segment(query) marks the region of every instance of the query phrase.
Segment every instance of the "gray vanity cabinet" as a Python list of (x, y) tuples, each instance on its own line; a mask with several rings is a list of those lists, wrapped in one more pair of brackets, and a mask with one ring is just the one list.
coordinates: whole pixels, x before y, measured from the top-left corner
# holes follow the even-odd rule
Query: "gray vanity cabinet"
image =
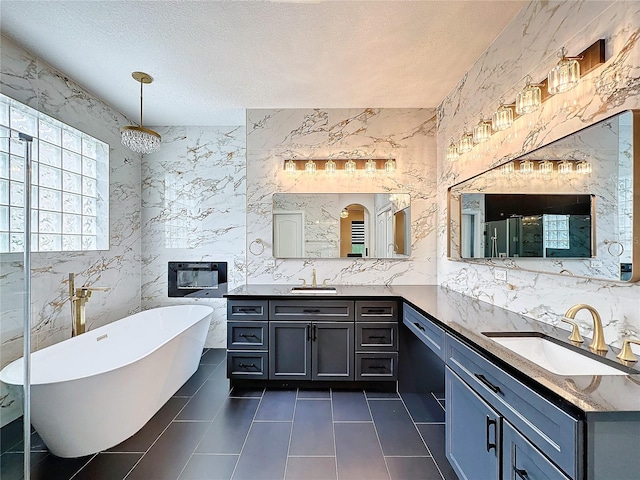
[(271, 347), (269, 351), (269, 379), (306, 380), (311, 380), (311, 324), (307, 322), (277, 322), (269, 322), (269, 336), (271, 340)]
[(356, 379), (364, 381), (383, 381), (396, 380), (398, 373), (397, 367), (398, 363), (398, 304), (394, 301), (361, 300), (355, 302), (356, 322)]

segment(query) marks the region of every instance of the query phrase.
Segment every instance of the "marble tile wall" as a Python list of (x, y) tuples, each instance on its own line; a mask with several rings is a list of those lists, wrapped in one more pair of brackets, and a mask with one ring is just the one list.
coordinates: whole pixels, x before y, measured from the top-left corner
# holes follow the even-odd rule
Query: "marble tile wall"
[[(558, 319), (571, 305), (587, 302), (597, 308), (604, 320), (606, 341), (618, 346), (623, 336), (640, 336), (640, 285), (514, 270), (508, 270), (506, 282), (494, 280), (493, 266), (447, 261), (447, 188), (497, 164), (548, 143), (626, 109), (640, 108), (640, 3), (625, 1), (553, 1), (549, 2), (531, 2), (520, 12), (438, 107), (438, 283), (457, 291), (546, 322), (566, 328)], [(481, 114), (488, 115), (497, 108), (500, 96), (511, 100), (524, 83), (523, 78), (528, 73), (536, 80), (543, 78), (557, 61), (556, 52), (565, 45), (571, 55), (580, 52), (599, 38), (606, 39), (606, 63), (583, 78), (577, 88), (550, 98), (539, 111), (517, 119), (514, 126), (506, 132), (493, 135), (490, 141), (482, 144), (455, 162), (447, 162), (443, 155), (451, 137), (459, 139), (465, 124), (471, 126), (479, 120)], [(590, 316), (582, 311), (578, 316), (585, 334), (590, 335)]]
[[(143, 157), (142, 166), (142, 294), (141, 301), (143, 309), (195, 301), (167, 296), (167, 262), (172, 261), (227, 261), (229, 289), (245, 283), (246, 173), (246, 158), (245, 153), (246, 129), (244, 125), (227, 127), (169, 127), (155, 128), (163, 137), (163, 147), (160, 151)], [(222, 298), (196, 300), (214, 307), (215, 311), (206, 343), (206, 347), (221, 348), (226, 347), (226, 301)]]
[[(247, 115), (247, 281), (254, 284), (271, 283), (299, 283), (298, 277), (311, 278), (311, 269), (316, 268), (318, 278), (327, 278), (331, 284), (436, 284), (436, 159), (435, 110), (429, 109), (249, 109)], [(372, 193), (376, 192), (407, 193), (411, 194), (412, 235), (410, 260), (353, 258), (333, 259), (272, 259), (272, 194), (278, 192)], [(391, 177), (379, 172), (370, 177), (361, 172), (351, 179), (342, 173), (332, 178), (319, 171), (314, 177), (300, 172), (291, 177), (283, 171), (284, 161), (290, 158), (366, 158), (388, 158), (390, 154), (397, 159), (397, 172)]]
[[(0, 89), (2, 93), (108, 143), (110, 147), (110, 204), (109, 249), (101, 251), (57, 253), (36, 253), (32, 255), (32, 346), (35, 351), (68, 338), (71, 334), (71, 318), (68, 297), (68, 273), (76, 273), (78, 282), (110, 287), (109, 292), (96, 292), (86, 306), (88, 328), (92, 329), (140, 310), (140, 157), (121, 145), (119, 128), (130, 121), (64, 75), (50, 67), (6, 37), (1, 37)], [(0, 328), (0, 367), (22, 356), (23, 328), (22, 294), (22, 254), (1, 254), (0, 259), (0, 302), (2, 309)], [(20, 414), (20, 403), (15, 396), (2, 390), (0, 394), (0, 423), (5, 424)]]

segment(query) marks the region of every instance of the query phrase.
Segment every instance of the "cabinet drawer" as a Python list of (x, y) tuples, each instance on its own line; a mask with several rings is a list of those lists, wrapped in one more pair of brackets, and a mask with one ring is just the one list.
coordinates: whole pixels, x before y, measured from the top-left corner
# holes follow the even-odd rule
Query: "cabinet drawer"
[(403, 304), (403, 323), (429, 348), (440, 358), (444, 360), (444, 350), (445, 334), (444, 330), (437, 326), (430, 320), (418, 312), (407, 304)]
[(268, 300), (254, 300), (248, 299), (244, 300), (230, 299), (227, 302), (227, 320), (267, 320), (268, 309), (267, 308)]
[(266, 379), (268, 371), (267, 364), (267, 352), (255, 352), (227, 351), (227, 374), (228, 378), (245, 378)]
[(448, 334), (446, 340), (446, 363), (453, 370), (545, 454), (570, 476), (576, 479), (578, 471), (578, 462), (581, 458), (581, 453), (578, 448), (579, 421), (562, 410), (531, 389), (502, 370), (477, 352)]
[(354, 302), (346, 300), (311, 300), (307, 301), (295, 300), (274, 300), (269, 302), (269, 316), (270, 320), (288, 321), (295, 320), (349, 321), (354, 321)]
[(376, 322), (358, 322), (356, 325), (356, 344), (357, 350), (366, 351), (397, 351), (398, 347), (398, 323)]
[(389, 353), (356, 353), (356, 380), (364, 380), (368, 381), (375, 380), (397, 380), (397, 372), (398, 354), (393, 352)]
[(268, 350), (268, 322), (256, 321), (250, 322), (227, 322), (227, 348), (235, 350)]
[(566, 476), (541, 453), (525, 438), (510, 425), (506, 420), (503, 424), (503, 478), (510, 478), (532, 480), (571, 480)]
[(398, 303), (395, 301), (355, 301), (356, 321), (377, 322), (375, 321), (388, 322), (397, 321), (398, 317)]

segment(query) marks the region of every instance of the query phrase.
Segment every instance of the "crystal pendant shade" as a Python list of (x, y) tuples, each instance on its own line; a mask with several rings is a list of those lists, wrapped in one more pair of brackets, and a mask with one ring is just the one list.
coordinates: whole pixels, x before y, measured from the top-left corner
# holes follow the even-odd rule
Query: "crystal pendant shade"
[(308, 160), (305, 164), (305, 171), (308, 175), (312, 175), (316, 173), (316, 165), (314, 161), (312, 160)]
[(451, 141), (449, 145), (446, 150), (446, 160), (451, 162), (455, 161), (459, 158), (458, 149), (452, 138)]
[(374, 161), (371, 159), (369, 159), (365, 164), (365, 173), (367, 174), (371, 174), (375, 173), (377, 168), (376, 165), (375, 161)]
[(548, 160), (544, 160), (543, 162), (539, 163), (538, 168), (538, 170), (539, 174), (544, 175), (551, 175), (553, 172), (553, 164), (552, 162)]
[(513, 173), (514, 171), (514, 166), (513, 162), (508, 162), (510, 163), (504, 164), (501, 168), (501, 173), (504, 175), (509, 175)]
[(572, 173), (573, 171), (573, 163), (569, 161), (565, 160), (558, 164), (558, 173), (562, 175), (567, 175)]
[(287, 161), (285, 165), (285, 171), (290, 175), (294, 175), (297, 169), (294, 161), (290, 159), (290, 160)]
[(384, 167), (384, 169), (386, 174), (391, 174), (395, 173), (396, 169), (396, 163), (394, 159), (390, 158), (385, 162)]
[(126, 126), (121, 128), (121, 144), (135, 152), (143, 154), (149, 154), (159, 150), (161, 143), (161, 136), (156, 132), (150, 129), (143, 127), (142, 117), (143, 97), (143, 85), (152, 83), (154, 78), (143, 72), (132, 72), (132, 77), (140, 83), (140, 126)]
[(583, 175), (587, 175), (592, 173), (592, 167), (591, 163), (585, 160), (581, 160), (576, 166), (576, 172), (579, 174)]
[(491, 123), (484, 121), (482, 118), (479, 123), (473, 128), (473, 142), (476, 144), (482, 143), (490, 139), (491, 135)]
[(528, 160), (525, 160), (520, 162), (519, 167), (519, 171), (520, 173), (525, 175), (529, 175), (533, 174), (534, 170), (534, 165), (532, 161)]
[(459, 141), (458, 148), (458, 153), (463, 154), (467, 153), (472, 150), (473, 146), (473, 135), (465, 130), (465, 132)]
[(510, 107), (506, 106), (501, 101), (501, 105), (493, 115), (492, 118), (492, 126), (494, 131), (503, 131), (511, 127), (514, 121), (513, 116), (513, 111)]
[(542, 97), (541, 90), (538, 85), (531, 85), (531, 77), (527, 75), (525, 79), (526, 85), (516, 96), (515, 108), (517, 115), (522, 115), (534, 112), (540, 108), (542, 101)]
[(559, 54), (561, 58), (557, 65), (548, 73), (548, 92), (552, 95), (559, 93), (565, 92), (575, 87), (578, 83), (580, 76), (580, 66), (578, 62), (575, 58), (570, 58), (566, 57), (566, 50), (564, 47)]
[(357, 166), (355, 161), (351, 159), (345, 163), (344, 168), (346, 174), (352, 175), (356, 173), (356, 170)]
[(324, 166), (324, 170), (326, 174), (330, 175), (334, 175), (336, 173), (337, 169), (336, 163), (332, 160), (328, 160), (325, 164)]

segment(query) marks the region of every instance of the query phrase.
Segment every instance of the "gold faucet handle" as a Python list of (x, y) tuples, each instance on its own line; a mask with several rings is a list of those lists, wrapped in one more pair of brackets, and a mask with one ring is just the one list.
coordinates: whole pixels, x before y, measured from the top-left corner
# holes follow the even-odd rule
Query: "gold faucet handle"
[(307, 286), (306, 279), (302, 278), (299, 278), (299, 281), (300, 279), (303, 283), (302, 286), (305, 287)]
[(571, 325), (572, 325), (572, 331), (569, 337), (567, 338), (572, 342), (581, 343), (585, 342), (579, 331), (579, 328), (577, 323), (572, 320), (567, 318), (563, 316), (560, 320)]
[(88, 291), (104, 291), (106, 292), (111, 290), (111, 288), (110, 287), (106, 287), (84, 286), (82, 288)]
[(325, 287), (327, 286), (327, 282), (331, 279), (326, 278), (324, 280), (323, 278), (322, 286)]
[(632, 343), (640, 345), (640, 340), (627, 338), (623, 342), (623, 346), (621, 350), (617, 356), (617, 358), (623, 361), (630, 362), (636, 362), (638, 359), (636, 355), (633, 352), (630, 345)]

